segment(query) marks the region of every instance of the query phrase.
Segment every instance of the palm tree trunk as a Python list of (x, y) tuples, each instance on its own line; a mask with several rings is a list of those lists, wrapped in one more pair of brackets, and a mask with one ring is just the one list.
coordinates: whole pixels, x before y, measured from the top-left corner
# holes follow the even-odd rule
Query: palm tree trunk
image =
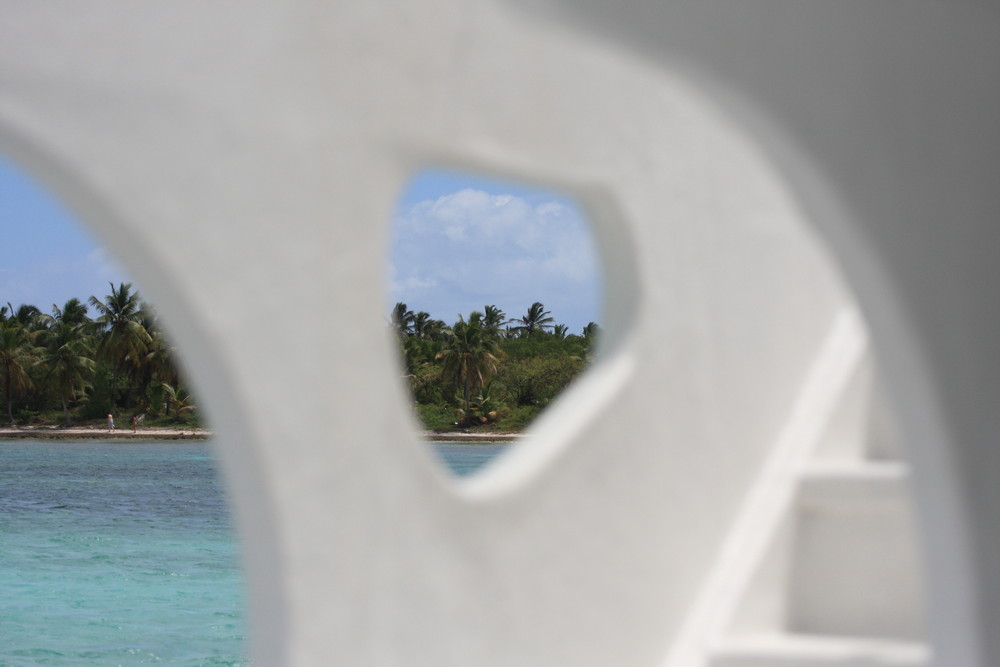
[(66, 426), (70, 426), (72, 423), (71, 417), (68, 406), (68, 402), (64, 396), (61, 400), (63, 408), (64, 414), (64, 422)]

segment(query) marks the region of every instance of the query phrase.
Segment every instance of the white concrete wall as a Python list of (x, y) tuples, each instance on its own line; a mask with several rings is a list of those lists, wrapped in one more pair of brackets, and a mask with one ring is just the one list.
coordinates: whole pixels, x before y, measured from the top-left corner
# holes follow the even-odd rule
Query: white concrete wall
[[(665, 653), (689, 600), (774, 437), (843, 296), (806, 230), (800, 200), (840, 254), (866, 308), (916, 459), (933, 559), (943, 665), (987, 665), (1000, 647), (987, 644), (994, 575), (984, 568), (1000, 545), (989, 518), (997, 503), (987, 484), (997, 427), (987, 407), (1000, 378), (1000, 356), (990, 354), (998, 325), (996, 248), (997, 94), (991, 83), (1000, 43), (992, 7), (918, 2), (867, 6), (811, 2), (550, 4), (551, 23), (478, 2), (387, 3), (103, 1), (88, 3), (5, 0), (0, 25), (0, 146), (64, 197), (120, 256), (164, 314), (211, 409), (235, 499), (251, 580), (256, 664), (655, 664)], [(487, 476), (463, 488), (448, 481), (416, 441), (396, 375), (381, 311), (387, 224), (399, 189), (413, 170), (427, 164), (474, 168), (565, 187), (588, 204), (608, 269), (606, 362), (537, 428), (537, 437)], [(615, 41), (652, 58), (623, 54)]]
[(941, 666), (1000, 664), (1000, 634), (994, 626), (1000, 610), (1000, 577), (993, 566), (1000, 558), (1000, 539), (995, 520), (1000, 508), (993, 471), (1000, 468), (995, 400), (1000, 382), (1000, 356), (995, 352), (1000, 326), (1000, 263), (996, 262), (1000, 195), (995, 184), (1000, 168), (1000, 91), (995, 84), (1000, 53), (1000, 10), (991, 2), (885, 2), (864, 4), (770, 0), (706, 3), (691, 0), (603, 2), (551, 0), (546, 3), (518, 3), (559, 23), (582, 26), (598, 39), (608, 39), (663, 66), (681, 68), (718, 95), (758, 137), (800, 195), (809, 214), (837, 254), (871, 325), (875, 350), (886, 376), (887, 390), (900, 415), (902, 435), (914, 463), (931, 589), (934, 641)]

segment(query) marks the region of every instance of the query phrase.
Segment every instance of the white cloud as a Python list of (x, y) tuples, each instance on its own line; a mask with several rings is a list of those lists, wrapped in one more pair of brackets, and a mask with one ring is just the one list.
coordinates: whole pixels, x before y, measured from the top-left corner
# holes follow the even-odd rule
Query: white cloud
[(586, 222), (574, 207), (554, 199), (535, 203), (511, 194), (496, 195), (473, 189), (464, 189), (434, 200), (422, 201), (399, 213), (396, 219), (391, 254), (391, 302), (404, 301), (414, 310), (423, 310), (450, 322), (458, 315), (493, 303), (508, 311), (509, 316), (520, 316), (533, 301), (542, 301), (558, 321), (567, 323), (573, 331), (598, 318), (599, 269), (594, 245)]

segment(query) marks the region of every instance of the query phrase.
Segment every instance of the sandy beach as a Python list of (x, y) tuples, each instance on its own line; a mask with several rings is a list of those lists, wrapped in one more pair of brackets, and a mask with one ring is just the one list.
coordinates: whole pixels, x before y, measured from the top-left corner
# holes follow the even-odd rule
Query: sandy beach
[(81, 440), (128, 440), (206, 440), (212, 438), (212, 432), (204, 429), (190, 428), (140, 427), (134, 434), (129, 426), (110, 431), (103, 427), (89, 426), (60, 427), (54, 426), (26, 426), (24, 427), (0, 427), (0, 440), (37, 439)]
[[(199, 428), (158, 427), (140, 427), (134, 434), (129, 426), (110, 431), (103, 427), (89, 426), (60, 427), (55, 426), (26, 426), (22, 427), (0, 427), (0, 441), (26, 439), (55, 440), (209, 440), (213, 435), (212, 431)], [(423, 439), (438, 442), (456, 442), (479, 443), (508, 442), (516, 441), (526, 436), (518, 433), (486, 432), (422, 432)]]
[(459, 442), (478, 443), (511, 442), (516, 441), (524, 437), (524, 434), (516, 433), (494, 432), (433, 432), (427, 431), (422, 434), (424, 439), (436, 442)]

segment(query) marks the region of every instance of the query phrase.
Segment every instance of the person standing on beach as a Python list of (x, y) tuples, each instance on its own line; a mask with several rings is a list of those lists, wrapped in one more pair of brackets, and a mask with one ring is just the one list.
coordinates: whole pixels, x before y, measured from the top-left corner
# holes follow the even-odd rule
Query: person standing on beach
[(134, 415), (131, 419), (131, 424), (133, 432), (134, 433), (138, 432), (137, 431), (137, 427), (138, 417)]
[(113, 415), (109, 413), (107, 416), (107, 423), (108, 431), (114, 431), (116, 427), (115, 426), (114, 422)]

